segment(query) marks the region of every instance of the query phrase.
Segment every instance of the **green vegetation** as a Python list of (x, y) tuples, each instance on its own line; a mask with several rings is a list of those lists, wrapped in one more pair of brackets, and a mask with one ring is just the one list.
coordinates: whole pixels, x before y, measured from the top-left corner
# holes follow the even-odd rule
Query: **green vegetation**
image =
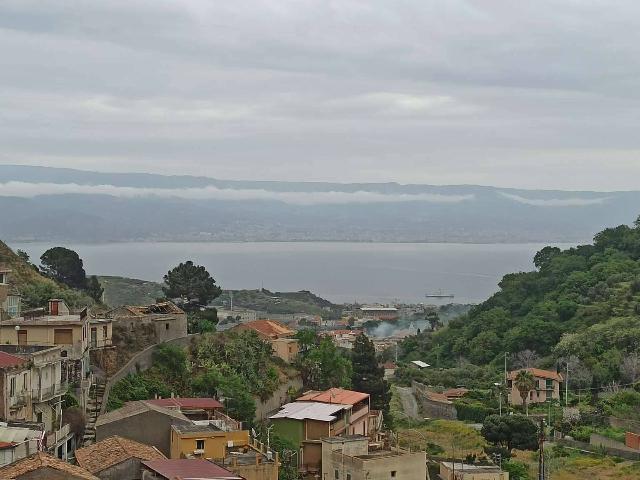
[(40, 257), (41, 271), (43, 275), (71, 288), (78, 289), (86, 289), (87, 285), (86, 273), (83, 266), (83, 262), (75, 251), (62, 247), (53, 247), (44, 252)]
[(159, 345), (153, 352), (153, 367), (138, 374), (130, 375), (114, 385), (109, 396), (108, 410), (119, 408), (125, 401), (148, 399), (155, 396), (168, 397), (172, 393), (182, 396), (211, 396), (224, 398), (227, 414), (241, 421), (252, 423), (255, 415), (256, 399), (268, 399), (286, 377), (297, 373), (273, 357), (270, 344), (261, 340), (254, 332), (229, 333), (222, 334), (204, 334), (188, 350), (170, 345)]
[(101, 285), (104, 289), (104, 300), (106, 304), (112, 307), (116, 307), (124, 305), (148, 305), (154, 303), (157, 299), (165, 297), (162, 288), (162, 284), (154, 282), (115, 276), (99, 276), (98, 279)]
[(182, 298), (186, 300), (184, 307), (189, 308), (192, 304), (206, 305), (221, 294), (222, 290), (204, 267), (193, 263), (189, 260), (175, 267), (164, 275), (164, 282), (163, 291), (166, 297), (171, 298)]
[(297, 337), (300, 341), (301, 353), (297, 358), (295, 364), (301, 375), (306, 389), (323, 390), (334, 387), (350, 388), (353, 374), (351, 360), (340, 352), (331, 339), (327, 337), (320, 339), (314, 331), (304, 329), (297, 332)]
[(0, 241), (0, 263), (5, 265), (12, 270), (9, 283), (21, 292), (24, 309), (43, 307), (50, 298), (59, 298), (64, 300), (70, 307), (77, 308), (92, 305), (93, 301), (85, 292), (73, 289), (41, 275), (36, 267), (29, 262), (28, 255), (23, 253), (22, 257), (14, 253), (7, 245)]
[(538, 447), (538, 427), (528, 418), (522, 415), (493, 415), (485, 418), (481, 433), (484, 438), (495, 447), (499, 447), (504, 459), (511, 455), (513, 449), (526, 450), (536, 450)]
[[(622, 225), (596, 234), (593, 245), (584, 245), (562, 251), (554, 247), (546, 247), (536, 254), (534, 261), (537, 271), (507, 274), (500, 283), (500, 291), (462, 317), (450, 321), (448, 325), (433, 332), (424, 332), (401, 343), (401, 356), (403, 360), (421, 359), (438, 367), (455, 367), (462, 360), (480, 366), (487, 366), (497, 375), (502, 364), (504, 352), (512, 352), (512, 359), (519, 352), (531, 349), (537, 358), (536, 366), (555, 369), (557, 362), (569, 362), (577, 373), (575, 379), (583, 387), (599, 388), (612, 382), (632, 383), (640, 380), (640, 360), (637, 354), (640, 337), (640, 221), (633, 227)], [(580, 370), (586, 373), (581, 379)]]
[(367, 393), (371, 395), (371, 409), (382, 410), (384, 418), (388, 418), (389, 409), (389, 405), (391, 394), (389, 384), (384, 378), (384, 368), (379, 365), (376, 356), (375, 348), (371, 340), (364, 334), (361, 334), (356, 337), (351, 354), (351, 358), (353, 370), (351, 383), (354, 390)]
[(399, 427), (397, 433), (401, 447), (413, 450), (425, 450), (434, 455), (442, 455), (448, 457), (455, 456), (458, 460), (469, 455), (482, 456), (486, 442), (478, 432), (462, 422), (446, 420), (433, 420), (418, 423), (410, 427)]
[(319, 297), (308, 291), (304, 290), (297, 292), (274, 292), (264, 289), (256, 290), (238, 290), (230, 292), (224, 292), (216, 301), (217, 305), (230, 305), (230, 294), (233, 293), (233, 304), (240, 307), (277, 314), (282, 314), (305, 313), (311, 315), (319, 315), (323, 318), (334, 319), (340, 317), (341, 307)]

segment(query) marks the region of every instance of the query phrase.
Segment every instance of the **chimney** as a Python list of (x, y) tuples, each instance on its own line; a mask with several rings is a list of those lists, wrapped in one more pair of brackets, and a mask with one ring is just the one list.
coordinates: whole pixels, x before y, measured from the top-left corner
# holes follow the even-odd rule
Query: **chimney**
[(52, 316), (56, 316), (60, 315), (60, 306), (62, 301), (58, 299), (50, 299), (48, 303), (49, 315)]

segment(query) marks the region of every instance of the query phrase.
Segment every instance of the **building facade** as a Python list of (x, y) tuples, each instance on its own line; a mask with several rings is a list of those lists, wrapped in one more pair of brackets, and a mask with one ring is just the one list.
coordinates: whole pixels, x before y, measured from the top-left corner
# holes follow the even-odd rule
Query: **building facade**
[[(538, 403), (543, 403), (549, 400), (560, 400), (560, 386), (563, 381), (563, 376), (554, 371), (545, 370), (534, 368), (521, 369), (530, 372), (534, 378), (535, 384), (533, 389), (527, 393), (527, 404)], [(521, 370), (508, 372), (507, 378), (508, 398), (511, 405), (523, 405), (523, 400), (517, 385), (516, 379), (517, 375)]]

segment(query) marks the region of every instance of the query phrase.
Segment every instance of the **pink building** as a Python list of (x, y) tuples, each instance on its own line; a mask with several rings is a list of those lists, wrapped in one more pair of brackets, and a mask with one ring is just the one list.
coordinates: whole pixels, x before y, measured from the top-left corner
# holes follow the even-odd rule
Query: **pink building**
[(509, 402), (513, 405), (522, 405), (523, 401), (515, 381), (517, 374), (522, 370), (530, 372), (533, 376), (535, 380), (535, 385), (533, 389), (528, 392), (528, 398), (527, 403), (543, 403), (548, 400), (560, 400), (560, 385), (563, 381), (563, 377), (558, 373), (554, 371), (545, 370), (534, 368), (526, 368), (520, 370), (510, 371), (507, 377), (508, 395)]

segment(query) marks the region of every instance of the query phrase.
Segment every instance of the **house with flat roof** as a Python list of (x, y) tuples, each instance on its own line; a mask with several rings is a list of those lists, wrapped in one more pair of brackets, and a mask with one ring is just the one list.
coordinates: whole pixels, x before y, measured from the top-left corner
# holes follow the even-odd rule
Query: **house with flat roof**
[(233, 331), (254, 331), (263, 339), (271, 343), (274, 354), (289, 363), (293, 361), (299, 352), (299, 347), (298, 340), (294, 336), (296, 331), (279, 322), (274, 320), (265, 319), (263, 320), (257, 320), (241, 324), (236, 326), (231, 329)]
[(142, 478), (142, 461), (167, 459), (157, 448), (118, 436), (114, 436), (80, 449), (76, 450), (76, 460), (78, 465), (103, 480), (136, 480)]
[(16, 423), (11, 422), (0, 425), (0, 467), (9, 464), (26, 457), (32, 454), (43, 450), (43, 446), (45, 439), (45, 431), (42, 425), (23, 423), (24, 422)]
[(563, 381), (562, 375), (555, 371), (546, 370), (535, 368), (524, 368), (526, 369), (515, 370), (508, 373), (507, 378), (508, 400), (511, 405), (523, 405), (523, 399), (517, 387), (516, 377), (519, 372), (524, 370), (532, 374), (535, 382), (533, 389), (528, 392), (527, 404), (538, 403), (543, 403), (549, 400), (560, 400), (560, 386)]
[(100, 479), (81, 467), (73, 465), (67, 462), (42, 452), (38, 452), (10, 464), (0, 468), (0, 478), (4, 480), (100, 480)]
[(509, 480), (509, 473), (501, 470), (498, 466), (492, 466), (474, 465), (455, 462), (440, 462), (440, 471), (439, 475), (442, 480)]
[(370, 446), (368, 437), (357, 436), (322, 438), (322, 463), (321, 478), (336, 480), (381, 480), (408, 479), (422, 480), (427, 478), (426, 465), (426, 453), (421, 451), (411, 452), (401, 449), (386, 450)]

